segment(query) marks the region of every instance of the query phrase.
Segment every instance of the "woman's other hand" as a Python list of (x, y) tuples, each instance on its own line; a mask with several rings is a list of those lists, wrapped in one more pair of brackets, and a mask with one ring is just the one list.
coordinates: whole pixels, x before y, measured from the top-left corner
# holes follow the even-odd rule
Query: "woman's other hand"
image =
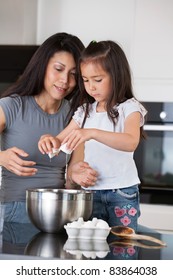
[(96, 181), (97, 181), (98, 173), (93, 169), (89, 166), (89, 164), (83, 161), (79, 161), (81, 162), (74, 163), (71, 169), (70, 176), (68, 173), (67, 187), (69, 182), (70, 185), (76, 184), (85, 187), (94, 186)]
[(41, 153), (44, 154), (52, 153), (52, 149), (55, 148), (53, 149), (58, 149), (60, 147), (61, 143), (58, 138), (55, 137), (49, 134), (45, 134), (47, 135), (42, 135), (38, 143), (38, 147)]
[(21, 159), (20, 157), (27, 157), (28, 155), (26, 152), (16, 147), (13, 147), (1, 152), (0, 153), (0, 165), (4, 167), (11, 172), (19, 176), (34, 176), (37, 171), (37, 169), (32, 167), (36, 164), (36, 163), (32, 161), (29, 161)]

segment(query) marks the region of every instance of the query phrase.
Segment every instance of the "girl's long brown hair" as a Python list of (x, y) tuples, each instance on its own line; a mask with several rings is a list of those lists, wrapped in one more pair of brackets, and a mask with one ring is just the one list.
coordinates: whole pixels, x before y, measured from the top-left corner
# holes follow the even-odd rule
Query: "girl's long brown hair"
[[(131, 73), (128, 61), (124, 52), (120, 46), (116, 42), (109, 40), (103, 41), (98, 42), (92, 41), (84, 50), (80, 58), (79, 65), (87, 63), (100, 64), (103, 70), (109, 74), (111, 78), (111, 82), (112, 90), (106, 106), (108, 116), (115, 126), (118, 117), (118, 113), (117, 106), (121, 103), (125, 101), (134, 97), (132, 88)], [(80, 76), (80, 103), (81, 105), (85, 104), (84, 111), (85, 111), (85, 115), (83, 123), (84, 126), (87, 116), (89, 116), (90, 106), (95, 100), (86, 92), (82, 78)], [(141, 128), (141, 135), (144, 135), (142, 127)]]

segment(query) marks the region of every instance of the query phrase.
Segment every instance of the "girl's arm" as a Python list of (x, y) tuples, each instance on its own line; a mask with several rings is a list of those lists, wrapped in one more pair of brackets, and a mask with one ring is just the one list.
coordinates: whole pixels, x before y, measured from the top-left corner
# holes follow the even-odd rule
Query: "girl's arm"
[(97, 141), (110, 147), (118, 150), (131, 152), (135, 150), (139, 142), (140, 138), (140, 113), (138, 112), (134, 112), (128, 116), (125, 120), (124, 128), (124, 132), (111, 132), (103, 130), (97, 129), (80, 129), (72, 131), (64, 140), (63, 143), (67, 142), (67, 148), (71, 150), (76, 149), (76, 148), (79, 144), (92, 139)]
[(53, 148), (56, 149), (58, 149), (66, 136), (68, 136), (69, 133), (74, 130), (79, 129), (79, 127), (76, 122), (72, 119), (71, 121), (65, 129), (61, 131), (58, 135), (54, 136), (50, 135), (51, 134), (42, 135), (38, 143), (38, 147), (41, 153), (43, 154), (47, 153), (45, 154), (51, 153)]

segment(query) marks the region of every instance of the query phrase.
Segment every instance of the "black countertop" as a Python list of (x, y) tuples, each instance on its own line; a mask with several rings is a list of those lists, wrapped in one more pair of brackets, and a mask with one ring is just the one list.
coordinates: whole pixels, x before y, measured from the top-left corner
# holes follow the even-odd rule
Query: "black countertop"
[(122, 260), (173, 260), (173, 234), (161, 234), (145, 227), (139, 226), (139, 233), (152, 236), (166, 242), (167, 246), (165, 247), (159, 247), (156, 243), (152, 243), (148, 241), (139, 242), (130, 240), (126, 243), (121, 239), (117, 239), (111, 232), (106, 241), (98, 240), (98, 241), (78, 239), (74, 240), (68, 238), (65, 231), (55, 234), (42, 233), (31, 224), (5, 223), (3, 232), (1, 236), (0, 249), (0, 259), (40, 259), (44, 258), (49, 259), (68, 259), (85, 260), (89, 259)]

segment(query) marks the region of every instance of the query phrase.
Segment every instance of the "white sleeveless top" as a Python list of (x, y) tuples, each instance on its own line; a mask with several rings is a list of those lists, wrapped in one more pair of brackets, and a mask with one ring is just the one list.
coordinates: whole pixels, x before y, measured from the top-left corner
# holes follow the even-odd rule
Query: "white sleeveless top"
[[(89, 163), (90, 166), (98, 172), (99, 176), (97, 181), (95, 185), (86, 189), (96, 190), (105, 189), (110, 189), (125, 188), (140, 183), (136, 166), (133, 158), (134, 152), (126, 152), (117, 150), (110, 147), (94, 140), (90, 140), (85, 143), (85, 153), (84, 160)], [(118, 120), (114, 128), (113, 122), (108, 118), (107, 112), (96, 112), (97, 102), (94, 102), (91, 106), (89, 117), (87, 117), (84, 128), (97, 128), (102, 130), (120, 132), (124, 132), (124, 123), (127, 116), (134, 112), (138, 111), (141, 115), (140, 126), (144, 126), (144, 117), (147, 112), (143, 106), (134, 98), (132, 98), (122, 103), (117, 107), (119, 114)], [(73, 117), (77, 124), (81, 127), (84, 116), (84, 112), (82, 107), (79, 107), (75, 113)]]

